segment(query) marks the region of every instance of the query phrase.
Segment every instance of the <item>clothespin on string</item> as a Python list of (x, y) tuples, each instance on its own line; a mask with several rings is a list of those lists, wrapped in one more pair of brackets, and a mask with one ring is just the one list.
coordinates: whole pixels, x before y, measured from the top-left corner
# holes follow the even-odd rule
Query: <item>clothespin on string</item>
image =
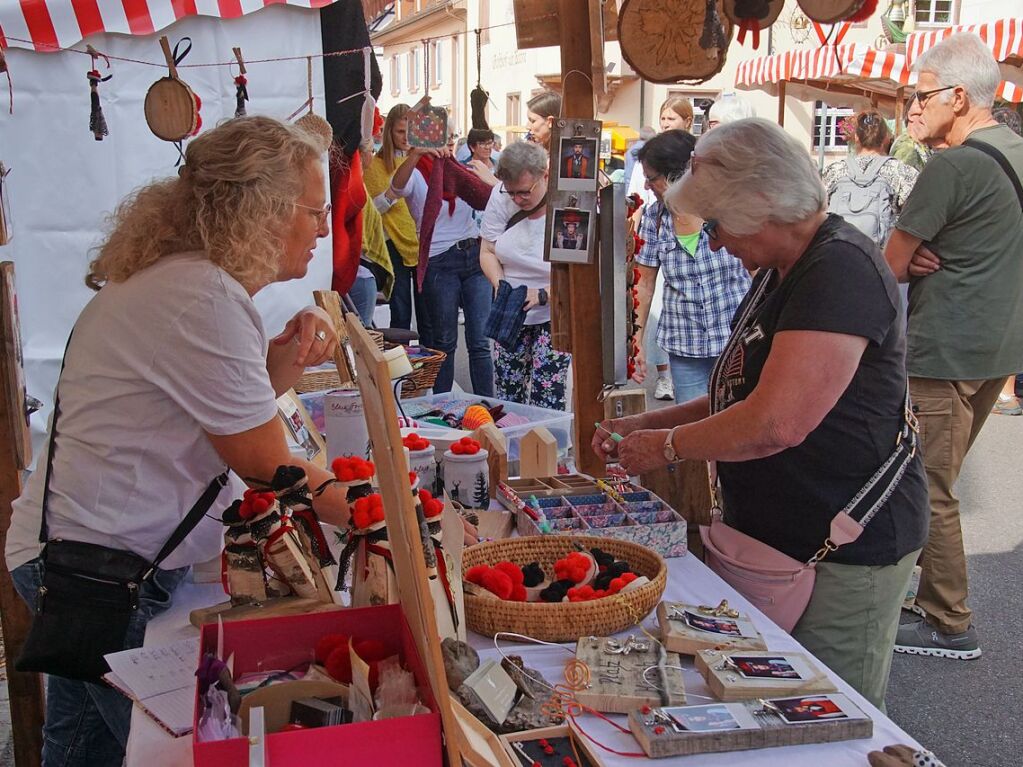
[(106, 64), (107, 71), (111, 69), (111, 64), (109, 58), (89, 44), (86, 49), (91, 58), (91, 69), (86, 73), (90, 86), (90, 101), (91, 105), (89, 127), (96, 141), (102, 141), (105, 136), (109, 135), (108, 127), (103, 113), (98, 90), (99, 83), (109, 81), (112, 77), (112, 73), (102, 77), (98, 67), (98, 61), (101, 57)]
[(236, 106), (235, 117), (241, 117), (246, 115), (246, 110), (245, 103), (249, 98), (247, 91), (247, 79), (245, 76), (247, 72), (240, 47), (233, 47), (232, 50), (239, 68), (239, 74), (233, 79), (236, 86)]

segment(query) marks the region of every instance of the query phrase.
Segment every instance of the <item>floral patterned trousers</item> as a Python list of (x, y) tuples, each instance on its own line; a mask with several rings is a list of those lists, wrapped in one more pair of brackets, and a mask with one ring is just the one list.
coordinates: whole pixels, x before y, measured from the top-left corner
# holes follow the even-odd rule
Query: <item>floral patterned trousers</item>
[(547, 323), (524, 326), (513, 347), (507, 348), (499, 344), (494, 344), (495, 388), (497, 397), (504, 400), (556, 410), (566, 410), (566, 384), (571, 355), (552, 349), (551, 324)]

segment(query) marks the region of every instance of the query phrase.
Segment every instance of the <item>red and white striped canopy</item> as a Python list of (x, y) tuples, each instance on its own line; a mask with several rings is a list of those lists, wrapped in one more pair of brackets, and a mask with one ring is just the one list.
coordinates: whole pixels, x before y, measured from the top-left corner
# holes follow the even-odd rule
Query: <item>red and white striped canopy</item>
[(862, 44), (843, 44), (835, 46), (823, 46), (813, 49), (797, 49), (741, 62), (737, 68), (736, 87), (748, 89), (782, 81), (831, 80), (891, 80), (894, 87), (911, 83), (911, 75), (904, 56), (896, 53), (878, 50)]
[[(306, 8), (321, 8), (335, 0), (0, 0), (0, 47), (22, 47), (47, 52), (74, 45), (90, 35), (103, 32), (142, 35), (158, 32), (183, 17), (201, 15), (223, 18), (236, 18), (274, 4), (285, 4)], [(29, 40), (31, 44), (18, 41)]]
[[(906, 51), (907, 63), (910, 67), (921, 54), (947, 37), (958, 32), (976, 32), (992, 51), (997, 61), (1012, 63), (1018, 68), (1023, 64), (1023, 18), (1010, 18), (979, 24), (958, 26), (935, 30), (910, 34), (906, 41)], [(1016, 103), (1023, 102), (1023, 85), (1004, 79), (997, 92), (999, 98)]]

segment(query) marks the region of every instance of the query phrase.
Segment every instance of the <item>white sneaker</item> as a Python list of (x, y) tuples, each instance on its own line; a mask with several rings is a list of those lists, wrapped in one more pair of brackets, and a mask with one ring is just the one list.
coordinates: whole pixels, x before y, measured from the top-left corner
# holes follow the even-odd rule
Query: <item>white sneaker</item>
[(674, 401), (674, 391), (672, 382), (670, 378), (663, 376), (657, 378), (653, 396), (656, 400), (667, 401)]

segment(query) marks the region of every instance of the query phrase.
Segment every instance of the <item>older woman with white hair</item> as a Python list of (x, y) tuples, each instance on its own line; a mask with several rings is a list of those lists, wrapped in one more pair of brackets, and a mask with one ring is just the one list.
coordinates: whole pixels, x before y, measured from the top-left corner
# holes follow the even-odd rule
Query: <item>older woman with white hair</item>
[[(841, 218), (826, 214), (826, 192), (806, 149), (769, 120), (747, 119), (724, 125), (699, 140), (689, 172), (667, 193), (667, 202), (701, 217), (715, 248), (722, 247), (758, 273), (733, 322), (733, 331), (712, 373), (709, 397), (645, 414), (606, 421), (602, 427), (625, 437), (617, 444), (601, 430), (592, 445), (599, 455), (619, 461), (629, 474), (639, 474), (681, 459), (717, 461), (727, 523), (738, 531), (800, 563), (815, 562), (816, 581), (792, 635), (877, 706), (883, 705), (900, 610), (918, 552), (927, 537), (926, 484), (906, 407), (905, 338), (897, 286), (876, 245)], [(859, 524), (843, 537), (831, 532), (837, 513), (845, 508)], [(883, 464), (903, 471), (874, 479)], [(803, 604), (786, 605), (797, 616)], [(867, 487), (865, 503), (853, 503)]]
[(706, 112), (703, 133), (706, 133), (721, 125), (738, 120), (756, 117), (756, 112), (750, 103), (745, 99), (733, 94), (723, 96), (709, 107)]

